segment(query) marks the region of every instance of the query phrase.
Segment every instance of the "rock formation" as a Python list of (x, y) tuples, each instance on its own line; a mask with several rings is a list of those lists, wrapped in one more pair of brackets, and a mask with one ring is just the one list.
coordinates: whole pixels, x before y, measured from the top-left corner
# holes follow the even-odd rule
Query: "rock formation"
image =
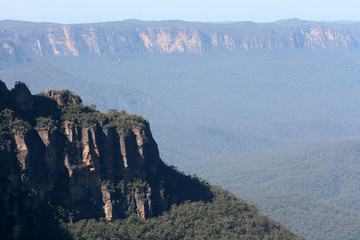
[(65, 105), (73, 103), (74, 104), (82, 104), (82, 101), (80, 97), (71, 93), (69, 90), (53, 91), (46, 89), (45, 92), (41, 93), (42, 96), (46, 96), (51, 98), (55, 100), (59, 105)]
[(139, 116), (114, 111), (104, 114), (90, 107), (82, 105), (80, 97), (66, 90), (54, 91), (47, 90), (38, 96), (32, 96), (24, 83), (17, 83), (14, 89), (10, 91), (0, 81), (0, 91), (8, 96), (11, 102), (1, 99), (0, 126), (0, 164), (1, 189), (0, 208), (0, 229), (10, 231), (10, 235), (17, 238), (30, 231), (37, 231), (41, 228), (34, 214), (27, 215), (32, 211), (39, 211), (45, 206), (54, 210), (66, 221), (74, 221), (84, 218), (105, 218), (109, 221), (127, 216), (134, 213), (146, 219), (169, 209), (172, 204), (187, 200), (206, 200), (211, 195), (206, 185), (181, 174), (164, 164), (160, 158), (157, 145), (152, 136), (148, 122)]

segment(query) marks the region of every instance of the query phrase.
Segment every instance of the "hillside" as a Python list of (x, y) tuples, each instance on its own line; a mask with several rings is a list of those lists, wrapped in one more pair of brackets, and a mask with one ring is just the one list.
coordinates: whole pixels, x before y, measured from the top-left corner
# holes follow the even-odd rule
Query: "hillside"
[(299, 193), (283, 193), (281, 194), (268, 194), (252, 196), (247, 196), (246, 200), (258, 206), (261, 212), (277, 220), (298, 234), (303, 236), (307, 239), (312, 240), (320, 240), (325, 239), (329, 240), (344, 239), (360, 239), (360, 232), (358, 227), (360, 223), (360, 212), (343, 208), (335, 207), (332, 205), (326, 204), (306, 195)]
[[(212, 183), (219, 184), (259, 207), (260, 211), (278, 221), (298, 234), (308, 239), (359, 239), (358, 227), (360, 222), (359, 206), (360, 196), (358, 189), (359, 177), (359, 159), (360, 145), (359, 141), (346, 141), (296, 153), (265, 155), (255, 155), (249, 158), (245, 157), (241, 159), (225, 161), (223, 165), (230, 165), (238, 171), (230, 175), (226, 167), (218, 167), (216, 173), (211, 175)], [(209, 166), (204, 170), (205, 172), (215, 166)]]
[[(195, 176), (188, 176), (167, 165), (160, 159), (157, 145), (151, 133), (148, 121), (137, 115), (129, 115), (124, 111), (118, 112), (115, 108), (104, 114), (91, 107), (83, 105), (80, 97), (67, 90), (47, 90), (38, 95), (32, 95), (24, 83), (19, 82), (9, 91), (4, 83), (0, 81), (0, 179), (1, 183), (0, 214), (0, 227), (3, 239), (92, 239), (100, 237), (102, 239), (110, 238), (107, 234), (112, 234), (118, 238), (132, 239), (162, 237), (200, 236), (215, 237), (233, 237), (263, 239), (268, 237), (279, 239), (300, 239), (275, 222), (259, 214), (255, 208), (222, 189), (216, 189)], [(187, 232), (168, 232), (162, 236), (152, 224), (161, 229), (170, 230), (166, 225), (177, 214), (176, 220), (185, 222), (190, 225), (183, 227)], [(211, 219), (205, 218), (199, 223), (199, 218), (193, 215), (194, 209), (198, 210), (197, 216), (205, 216), (204, 212), (212, 211)], [(216, 224), (222, 231), (206, 233), (210, 228), (206, 223)], [(91, 224), (91, 230), (86, 227), (85, 231), (78, 232), (78, 227), (84, 224)], [(223, 218), (234, 211), (232, 220)], [(101, 232), (103, 228), (111, 229), (108, 233)], [(228, 224), (227, 228), (221, 227), (224, 223)], [(155, 220), (147, 220), (158, 216)], [(150, 234), (146, 229), (153, 230)], [(100, 220), (98, 224), (93, 223)]]
[(227, 170), (223, 168), (218, 168), (217, 175), (214, 175), (215, 182), (230, 189), (241, 196), (263, 194), (270, 194), (286, 192), (301, 192), (313, 197), (318, 200), (334, 205), (350, 209), (359, 210), (360, 194), (358, 190), (359, 175), (358, 174), (360, 168), (358, 158), (359, 160), (360, 144), (358, 141), (349, 141), (316, 148), (309, 150), (296, 153), (282, 154), (276, 154), (268, 156), (254, 157), (247, 162), (243, 161), (239, 161), (236, 166), (234, 161), (232, 161), (234, 168), (238, 169), (238, 173), (224, 175)]
[(187, 203), (175, 206), (169, 211), (158, 217), (145, 222), (139, 219), (134, 217), (123, 220), (115, 221), (112, 226), (104, 222), (99, 222), (92, 220), (87, 221), (83, 220), (72, 225), (68, 224), (62, 226), (66, 229), (73, 235), (75, 240), (86, 239), (191, 239), (276, 239), (302, 239), (284, 230), (284, 228), (275, 222), (258, 214), (254, 206), (246, 204), (243, 200), (238, 199), (228, 192), (215, 187), (212, 190), (215, 197), (211, 203), (197, 202)]

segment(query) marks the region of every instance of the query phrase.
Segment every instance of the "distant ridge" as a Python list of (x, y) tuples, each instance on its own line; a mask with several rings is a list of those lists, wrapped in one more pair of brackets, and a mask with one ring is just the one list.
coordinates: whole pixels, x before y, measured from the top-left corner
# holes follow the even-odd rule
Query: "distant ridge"
[(278, 20), (273, 23), (276, 23), (286, 25), (299, 25), (307, 23), (315, 23), (314, 21), (310, 21), (304, 20), (297, 18), (291, 18), (289, 19), (284, 19)]
[(11, 42), (23, 49), (26, 54), (33, 56), (55, 56), (108, 55), (117, 56), (127, 53), (190, 53), (201, 54), (214, 51), (224, 51), (235, 52), (253, 50), (309, 49), (326, 49), (330, 48), (349, 49), (357, 49), (360, 44), (360, 26), (356, 24), (348, 24), (342, 25), (331, 23), (306, 21), (294, 18), (265, 24), (260, 24), (252, 22), (214, 23), (189, 22), (176, 20), (156, 21), (144, 21), (133, 19), (117, 22), (74, 24), (40, 23), (5, 20), (0, 22), (0, 38)]

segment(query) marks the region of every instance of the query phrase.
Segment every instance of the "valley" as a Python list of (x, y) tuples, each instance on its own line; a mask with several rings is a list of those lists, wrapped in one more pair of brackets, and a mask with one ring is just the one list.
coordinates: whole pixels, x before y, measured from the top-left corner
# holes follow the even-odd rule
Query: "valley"
[[(271, 194), (301, 202), (304, 194), (320, 205), (325, 204), (331, 209), (343, 209), (339, 212), (355, 211), (352, 219), (358, 219), (360, 197), (357, 184), (359, 167), (358, 158), (360, 131), (360, 64), (360, 28), (358, 23), (327, 23), (303, 21), (294, 19), (265, 24), (248, 22), (216, 24), (173, 21), (145, 22), (133, 20), (109, 23), (74, 25), (0, 21), (1, 56), (0, 77), (10, 87), (17, 81), (24, 81), (35, 94), (48, 89), (69, 89), (82, 97), (85, 104), (95, 104), (97, 109), (105, 112), (109, 109), (125, 110), (129, 113), (139, 114), (150, 121), (153, 134), (159, 145), (162, 160), (189, 174), (196, 174), (212, 183), (227, 188), (239, 196), (254, 202), (263, 211), (301, 235), (306, 236), (306, 227), (300, 230), (287, 218), (275, 211), (271, 211), (265, 201)], [(335, 224), (332, 231), (359, 234), (345, 228), (337, 229)], [(312, 237), (320, 240), (325, 236), (338, 236), (331, 233)], [(290, 209), (289, 204), (282, 201), (283, 209)], [(302, 193), (285, 196), (290, 192)], [(292, 208), (300, 210), (300, 204)], [(304, 222), (305, 216), (298, 220)]]

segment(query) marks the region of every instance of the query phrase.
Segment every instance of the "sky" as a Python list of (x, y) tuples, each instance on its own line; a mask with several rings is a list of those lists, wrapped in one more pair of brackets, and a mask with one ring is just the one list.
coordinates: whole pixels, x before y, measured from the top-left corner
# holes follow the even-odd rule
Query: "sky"
[(8, 19), (40, 22), (77, 23), (116, 21), (128, 19), (153, 20), (171, 20), (175, 19), (179, 20), (209, 22), (238, 21), (271, 22), (282, 19), (295, 18), (299, 18), (304, 20), (327, 21), (360, 21), (360, 0), (250, 0), (246, 1), (242, 0), (140, 0), (0, 0), (0, 20)]

